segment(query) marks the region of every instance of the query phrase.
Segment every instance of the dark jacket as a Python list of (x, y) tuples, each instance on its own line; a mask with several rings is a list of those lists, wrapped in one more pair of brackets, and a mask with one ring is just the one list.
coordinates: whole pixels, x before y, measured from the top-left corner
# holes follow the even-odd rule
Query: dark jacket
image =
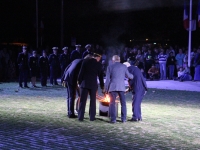
[(92, 58), (91, 59), (87, 59), (83, 60), (83, 61), (78, 77), (78, 83), (79, 83), (81, 88), (95, 89), (96, 88), (97, 90), (98, 85), (97, 80), (97, 76), (99, 77), (100, 85), (100, 86), (103, 90), (104, 86), (103, 77), (102, 64), (98, 62), (97, 61), (96, 59)]
[(69, 64), (66, 68), (64, 72), (63, 79), (65, 81), (69, 83), (67, 84), (70, 84), (74, 86), (78, 85), (77, 84), (77, 80), (78, 76), (81, 66), (83, 59), (75, 59), (74, 61)]
[(28, 55), (29, 54), (19, 53), (17, 60), (17, 62), (20, 70), (21, 69), (27, 69), (28, 70), (29, 69), (28, 62)]
[(79, 52), (80, 51), (74, 50), (71, 52), (70, 59), (71, 62), (76, 59), (81, 59), (82, 57), (81, 53)]
[(134, 66), (130, 66), (129, 68), (128, 66), (128, 71), (133, 75), (133, 79), (131, 80), (129, 80), (129, 85), (133, 90), (135, 92), (143, 92), (147, 91), (147, 85), (145, 80), (139, 68), (138, 68)]
[(44, 72), (48, 71), (49, 65), (48, 61), (48, 57), (41, 56), (39, 59), (39, 60), (38, 64), (41, 72)]
[(49, 56), (49, 63), (50, 67), (56, 67), (54, 68), (58, 67), (59, 69), (59, 59), (58, 55), (52, 54)]

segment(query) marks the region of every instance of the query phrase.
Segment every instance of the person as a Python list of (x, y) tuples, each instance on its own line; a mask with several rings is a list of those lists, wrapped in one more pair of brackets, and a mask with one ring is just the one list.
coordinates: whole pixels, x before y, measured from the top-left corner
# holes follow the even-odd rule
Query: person
[(81, 59), (82, 57), (81, 52), (81, 48), (80, 50), (81, 46), (82, 45), (79, 44), (75, 45), (76, 49), (71, 52), (70, 57), (70, 62), (71, 62), (76, 59)]
[(32, 54), (32, 56), (30, 56), (28, 62), (29, 64), (30, 74), (32, 87), (37, 87), (36, 84), (36, 78), (38, 71), (38, 60), (36, 51), (33, 51)]
[(166, 71), (167, 69), (166, 68), (167, 56), (164, 51), (164, 49), (162, 49), (161, 48), (160, 53), (158, 56), (159, 63), (160, 73), (160, 80), (166, 80), (166, 76), (167, 72)]
[[(64, 53), (60, 55), (59, 59), (61, 71), (61, 78), (66, 68), (69, 64), (70, 60), (68, 53), (68, 47), (64, 47), (63, 49), (62, 47), (63, 52)], [(62, 79), (61, 82), (62, 84)]]
[(195, 72), (194, 77), (194, 81), (200, 81), (200, 47), (199, 49), (198, 47), (197, 52), (194, 58), (194, 62)]
[(169, 69), (169, 79), (173, 79), (174, 77), (174, 73), (176, 62), (175, 57), (172, 51), (171, 53), (170, 51), (169, 56), (167, 59), (167, 66)]
[(25, 88), (29, 88), (27, 84), (29, 70), (28, 63), (28, 57), (27, 50), (27, 46), (23, 46), (22, 48), (22, 52), (18, 54), (17, 62), (19, 67), (19, 87), (23, 88), (22, 83), (23, 82), (24, 82), (24, 86)]
[(50, 84), (51, 86), (56, 85), (58, 85), (57, 79), (58, 77), (59, 67), (60, 69), (59, 64), (59, 59), (57, 53), (58, 47), (53, 47), (52, 50), (53, 48), (53, 52), (54, 53), (50, 54), (49, 58), (50, 72)]
[(180, 82), (187, 81), (191, 81), (192, 80), (192, 76), (190, 74), (189, 66), (188, 68), (186, 65), (185, 69), (182, 67), (179, 68), (178, 75), (178, 79)]
[(159, 79), (159, 71), (155, 66), (153, 63), (152, 66), (148, 71), (148, 75), (149, 73), (150, 80)]
[(45, 50), (43, 50), (42, 55), (43, 56), (40, 56), (38, 64), (39, 64), (40, 74), (40, 78), (41, 86), (43, 87), (47, 87), (47, 84), (48, 70), (49, 72), (48, 67), (49, 67), (47, 54)]
[(181, 67), (183, 67), (183, 60), (185, 56), (182, 50), (183, 49), (179, 49), (179, 53), (177, 54), (175, 58), (176, 58), (176, 66), (177, 70)]
[(105, 92), (108, 93), (109, 93), (110, 101), (109, 107), (110, 119), (110, 123), (116, 123), (116, 113), (115, 102), (117, 94), (119, 95), (121, 106), (121, 120), (123, 123), (127, 121), (126, 119), (127, 115), (126, 101), (125, 96), (125, 83), (124, 81), (125, 77), (130, 78), (128, 79), (133, 79), (133, 75), (129, 73), (127, 67), (123, 64), (120, 63), (120, 58), (118, 55), (114, 55), (112, 58), (112, 60), (113, 64), (109, 65), (107, 68), (105, 86)]
[(144, 96), (147, 90), (147, 85), (142, 73), (138, 67), (131, 65), (127, 62), (123, 63), (128, 67), (128, 71), (133, 75), (133, 79), (131, 80), (129, 80), (129, 85), (130, 91), (131, 91), (133, 96), (132, 97), (132, 113), (133, 113), (131, 121), (142, 121), (141, 107), (141, 103)]
[[(67, 89), (67, 116), (70, 118), (76, 118), (77, 116), (75, 115), (74, 106), (76, 95), (76, 90), (78, 94), (78, 97), (80, 97), (80, 92), (78, 88), (77, 81), (78, 76), (82, 63), (83, 59), (76, 59), (68, 65), (65, 70), (62, 78), (64, 78), (61, 80), (65, 81)], [(88, 59), (92, 57), (91, 55), (88, 55), (84, 58), (87, 59)], [(77, 103), (76, 107), (79, 105)], [(80, 102), (76, 102), (78, 103)]]
[(154, 62), (154, 58), (153, 60), (154, 57), (152, 53), (151, 49), (148, 49), (148, 51), (144, 56), (145, 60), (144, 58), (145, 62), (145, 71), (146, 79), (149, 79), (149, 76), (148, 71), (151, 67)]
[(91, 44), (87, 44), (85, 47), (86, 50), (84, 52), (82, 56), (82, 59), (89, 54), (93, 54), (91, 50)]
[(78, 119), (79, 121), (83, 121), (84, 117), (86, 103), (88, 94), (90, 95), (90, 104), (89, 113), (90, 121), (94, 121), (95, 120), (96, 110), (96, 95), (98, 87), (97, 78), (98, 75), (100, 86), (103, 92), (104, 88), (103, 75), (102, 66), (100, 62), (99, 62), (101, 58), (101, 55), (94, 53), (93, 56), (93, 58), (83, 60), (82, 64), (78, 77), (78, 82), (80, 89), (80, 105), (78, 113)]

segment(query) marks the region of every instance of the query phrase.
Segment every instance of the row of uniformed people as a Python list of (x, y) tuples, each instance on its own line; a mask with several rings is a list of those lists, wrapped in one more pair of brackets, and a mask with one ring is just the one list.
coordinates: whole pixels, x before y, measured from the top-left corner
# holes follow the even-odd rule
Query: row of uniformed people
[(38, 68), (40, 70), (41, 82), (42, 87), (47, 85), (47, 79), (49, 70), (50, 68), (50, 84), (53, 85), (53, 84), (58, 85), (57, 81), (58, 75), (59, 77), (58, 73), (61, 69), (61, 75), (66, 67), (70, 62), (69, 56), (67, 52), (68, 48), (66, 47), (63, 48), (63, 55), (62, 53), (59, 57), (57, 53), (58, 47), (53, 47), (53, 53), (49, 55), (49, 58), (44, 50), (42, 53), (42, 56), (38, 59), (36, 51), (33, 51), (32, 55), (29, 57), (27, 53), (27, 47), (25, 46), (22, 47), (22, 51), (18, 56), (17, 61), (19, 68), (19, 86), (23, 88), (22, 83), (24, 83), (24, 87), (28, 88), (27, 81), (29, 72), (30, 70), (31, 82), (33, 87), (36, 87), (35, 82), (36, 84), (36, 77), (38, 72)]

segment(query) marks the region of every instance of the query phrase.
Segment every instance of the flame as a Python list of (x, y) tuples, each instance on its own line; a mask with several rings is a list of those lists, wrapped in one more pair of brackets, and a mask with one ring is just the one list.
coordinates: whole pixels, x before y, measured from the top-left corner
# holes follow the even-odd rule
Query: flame
[(108, 94), (107, 93), (104, 99), (105, 102), (110, 102), (110, 98)]

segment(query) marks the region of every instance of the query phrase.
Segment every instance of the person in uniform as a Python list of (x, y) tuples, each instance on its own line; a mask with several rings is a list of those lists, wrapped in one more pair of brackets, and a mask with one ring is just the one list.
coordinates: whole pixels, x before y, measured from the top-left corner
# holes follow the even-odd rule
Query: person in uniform
[(94, 121), (95, 120), (96, 112), (96, 95), (98, 87), (97, 78), (98, 77), (100, 82), (100, 86), (103, 91), (104, 89), (103, 75), (102, 66), (100, 62), (99, 62), (101, 58), (101, 55), (93, 53), (93, 58), (89, 59), (84, 59), (78, 76), (78, 84), (80, 88), (80, 106), (78, 112), (78, 119), (79, 121), (83, 121), (84, 117), (86, 103), (88, 95), (89, 93), (90, 97), (90, 106), (89, 111), (90, 121)]
[(121, 120), (123, 123), (127, 121), (126, 119), (127, 115), (126, 101), (125, 98), (125, 83), (124, 81), (125, 77), (132, 79), (133, 77), (133, 75), (129, 73), (127, 67), (123, 64), (120, 63), (120, 58), (118, 55), (114, 55), (112, 58), (113, 64), (109, 65), (107, 68), (106, 76), (105, 89), (106, 93), (109, 93), (110, 101), (109, 107), (110, 119), (110, 123), (116, 123), (116, 113), (115, 102), (117, 95), (119, 95), (121, 106)]
[(131, 80), (129, 80), (129, 85), (130, 91), (131, 91), (133, 96), (132, 97), (132, 114), (133, 112), (132, 119), (129, 121), (140, 121), (142, 120), (141, 109), (141, 103), (144, 96), (147, 90), (147, 87), (146, 80), (145, 80), (141, 71), (138, 67), (131, 65), (127, 62), (123, 63), (128, 67), (128, 71), (133, 75), (133, 79)]
[(41, 85), (42, 87), (46, 87), (47, 85), (47, 80), (48, 74), (49, 68), (48, 70), (49, 67), (48, 58), (45, 50), (43, 50), (42, 55), (43, 56), (40, 56), (39, 61), (38, 65), (39, 64), (40, 74), (40, 78), (41, 80), (40, 79)]
[[(61, 77), (62, 77), (64, 72), (66, 68), (69, 64), (70, 60), (70, 58), (68, 54), (68, 47), (65, 47), (61, 50), (63, 50), (63, 54), (61, 54), (59, 59), (60, 63), (61, 71)], [(62, 79), (61, 82), (62, 84)]]
[(70, 56), (70, 60), (71, 62), (76, 59), (81, 59), (82, 57), (81, 52), (81, 48), (80, 50), (81, 46), (82, 45), (77, 44), (79, 45), (75, 45), (76, 49), (71, 52)]
[(86, 50), (84, 52), (82, 56), (82, 58), (83, 58), (89, 54), (93, 55), (91, 54), (93, 54), (91, 50), (91, 45), (89, 44), (88, 43), (85, 47)]
[(36, 84), (36, 78), (38, 70), (38, 60), (36, 51), (33, 51), (32, 54), (33, 55), (29, 57), (29, 61), (28, 61), (30, 72), (31, 81), (32, 87), (37, 87)]
[(23, 85), (22, 87), (22, 82), (24, 82), (24, 86), (25, 88), (29, 88), (27, 84), (28, 75), (29, 71), (28, 60), (27, 47), (25, 46), (22, 47), (22, 52), (18, 54), (17, 62), (19, 67), (19, 87), (21, 87), (22, 89)]
[(59, 85), (58, 84), (57, 80), (60, 66), (59, 62), (59, 58), (57, 53), (58, 47), (53, 47), (52, 50), (53, 48), (53, 52), (54, 53), (50, 54), (49, 58), (50, 72), (50, 82), (51, 86), (55, 85)]

